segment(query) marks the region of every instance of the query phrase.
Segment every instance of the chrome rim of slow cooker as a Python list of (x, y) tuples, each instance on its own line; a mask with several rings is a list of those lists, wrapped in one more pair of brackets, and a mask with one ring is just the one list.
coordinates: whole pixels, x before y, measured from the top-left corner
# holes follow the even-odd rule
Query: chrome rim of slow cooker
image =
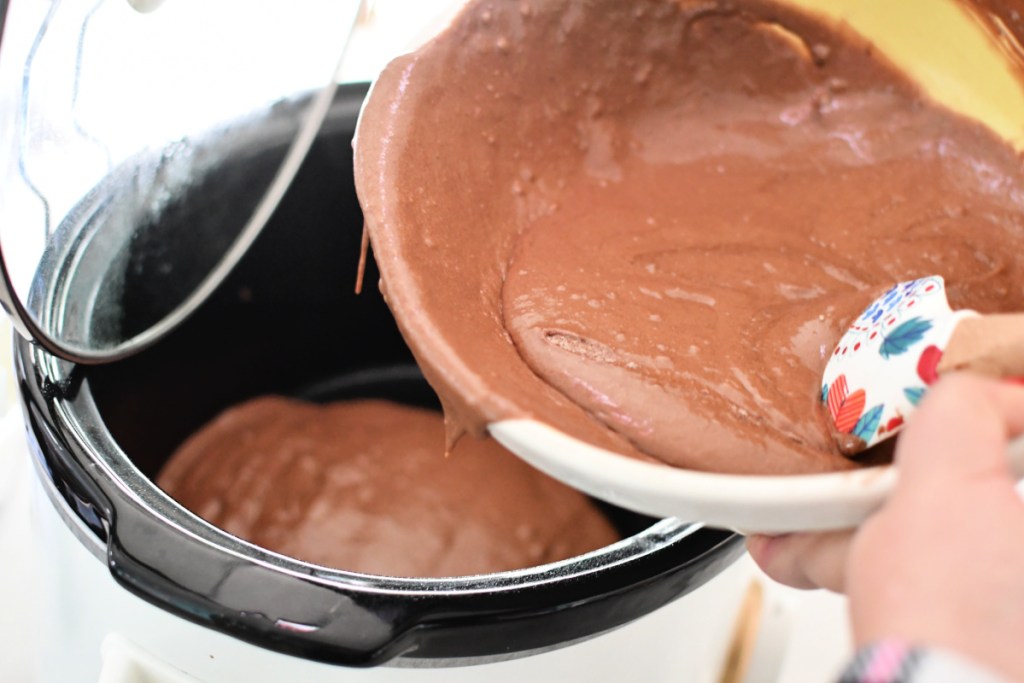
[[(296, 243), (295, 230), (315, 223), (305, 211), (312, 201), (328, 201), (340, 194), (347, 232), (329, 222), (345, 259), (355, 259), (361, 221), (351, 182), (351, 138), (366, 85), (342, 87), (303, 169), (269, 226), (218, 293), (172, 337), (134, 358), (105, 367), (86, 368), (61, 361), (23, 340), (17, 340), (15, 357), (37, 469), (53, 502), (83, 543), (109, 567), (121, 586), (172, 613), (262, 647), (319, 661), (364, 667), (389, 662), (402, 665), (461, 665), (522, 656), (563, 646), (615, 628), (684, 595), (722, 570), (743, 551), (738, 535), (672, 520), (657, 521), (618, 543), (589, 554), (550, 565), (498, 574), (440, 579), (407, 579), (362, 575), (312, 565), (266, 551), (211, 526), (172, 501), (152, 483), (153, 465), (139, 464), (147, 448), (116, 439), (109, 427), (111, 390), (128, 376), (158, 393), (168, 391), (168, 381), (181, 382), (174, 391), (187, 391), (187, 379), (168, 380), (168, 373), (182, 375), (181, 364), (206, 368), (194, 375), (225, 387), (244, 377), (235, 391), (243, 395), (263, 383), (286, 382), (283, 376), (244, 379), (250, 352), (241, 347), (211, 359), (212, 336), (201, 327), (205, 318), (222, 318), (216, 306), (244, 298), (252, 276), (280, 266)], [(327, 348), (381, 368), (401, 385), (416, 371), (396, 330), (387, 329), (387, 343), (375, 338), (372, 345), (399, 358), (366, 358), (343, 344), (365, 336), (361, 325), (394, 325), (381, 300), (370, 306), (364, 298), (349, 316), (360, 324), (333, 321), (338, 330), (316, 329), (320, 342), (295, 341), (294, 319), (270, 322), (295, 348), (311, 349), (310, 371)], [(209, 590), (211, 573), (233, 583), (231, 604)], [(338, 261), (338, 252), (318, 242), (311, 251), (323, 252), (316, 258)], [(212, 389), (210, 402), (223, 401), (229, 396)], [(132, 396), (129, 404), (147, 406), (145, 396)], [(316, 268), (303, 268), (304, 277), (316, 277)], [(332, 283), (320, 283), (317, 290), (332, 290)], [(113, 412), (130, 410), (121, 403)]]

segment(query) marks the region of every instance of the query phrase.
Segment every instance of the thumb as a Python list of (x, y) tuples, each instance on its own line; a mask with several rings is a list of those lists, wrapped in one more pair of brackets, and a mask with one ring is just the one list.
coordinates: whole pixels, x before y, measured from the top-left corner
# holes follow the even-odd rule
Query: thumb
[(1008, 440), (1024, 432), (1024, 387), (964, 373), (958, 373), (940, 379), (925, 397), (918, 411), (909, 419), (897, 445), (895, 460), (900, 473), (894, 495), (912, 485), (917, 492), (951, 485), (961, 487), (965, 482), (981, 480), (1015, 482), (1014, 475), (1007, 452)]
[(754, 562), (771, 578), (777, 582), (791, 587), (803, 589), (825, 588), (835, 592), (843, 592), (845, 582), (845, 567), (853, 532), (848, 530), (840, 530), (831, 532), (799, 533), (776, 536), (754, 535), (747, 538), (747, 549)]

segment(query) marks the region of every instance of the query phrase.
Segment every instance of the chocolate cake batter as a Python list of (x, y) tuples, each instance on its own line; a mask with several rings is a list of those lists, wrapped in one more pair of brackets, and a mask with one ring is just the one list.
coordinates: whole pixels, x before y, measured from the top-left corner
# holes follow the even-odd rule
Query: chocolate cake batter
[(586, 497), (531, 468), (490, 440), (463, 439), (450, 457), (443, 457), (443, 420), (437, 412), (373, 400), (318, 405), (277, 397), (264, 397), (229, 409), (193, 436), (170, 459), (157, 479), (158, 485), (187, 508), (230, 533), (277, 552), (317, 564), (358, 572), (411, 577), (435, 577), (497, 572), (538, 565), (579, 555), (620, 540), (616, 530)]
[(599, 446), (688, 468), (739, 473), (813, 472), (854, 466), (839, 454), (827, 427), (818, 392), (826, 357), (852, 318), (892, 283), (935, 273), (947, 278), (952, 306), (988, 312), (1020, 310), (1024, 297), (1024, 174), (1017, 154), (987, 130), (934, 104), (856, 35), (774, 2), (689, 0), (488, 2), (477, 0), (434, 42), (390, 65), (374, 89), (357, 133), (357, 184), (389, 303), (428, 378), (443, 397), (455, 435), (505, 418), (534, 417)]

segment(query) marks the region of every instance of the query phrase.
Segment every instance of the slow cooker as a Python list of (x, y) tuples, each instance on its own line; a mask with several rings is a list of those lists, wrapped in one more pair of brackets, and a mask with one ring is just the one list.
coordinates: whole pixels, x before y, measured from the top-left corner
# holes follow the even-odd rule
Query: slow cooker
[[(123, 1), (102, 0), (85, 7), (56, 1), (0, 8), (6, 20), (0, 81), (11, 82), (18, 69), (29, 76), (16, 88), (19, 106), (3, 130), (14, 153), (3, 182), (5, 210), (17, 218), (17, 240), (4, 233), (4, 306), (18, 317), (15, 362), (36, 477), (37, 533), (42, 550), (44, 597), (40, 681), (431, 680), (622, 680), (696, 680), (709, 663), (677, 656), (683, 638), (689, 652), (711, 651), (723, 634), (706, 626), (709, 605), (692, 592), (727, 568), (743, 551), (739, 536), (672, 519), (657, 520), (605, 506), (624, 540), (589, 554), (554, 564), (492, 575), (426, 579), (362, 575), (300, 562), (230, 536), (178, 505), (151, 482), (177, 444), (223, 408), (257, 394), (277, 393), (317, 400), (376, 397), (422, 406), (437, 406), (378, 292), (353, 293), (363, 222), (353, 189), (351, 139), (367, 85), (282, 90), (269, 103), (243, 102), (234, 117), (211, 111), (185, 135), (141, 117), (142, 131), (102, 127), (88, 116), (83, 58), (96, 43), (90, 31), (109, 12), (138, 12)], [(159, 85), (177, 99), (198, 94), (166, 78)], [(13, 252), (28, 243), (42, 253), (30, 266)], [(73, 66), (62, 72), (58, 46), (62, 35)], [(187, 0), (172, 0), (152, 14), (189, 7)], [(191, 3), (195, 22), (213, 10)], [(377, 281), (371, 261), (365, 281)], [(269, 33), (287, 34), (279, 23)]]

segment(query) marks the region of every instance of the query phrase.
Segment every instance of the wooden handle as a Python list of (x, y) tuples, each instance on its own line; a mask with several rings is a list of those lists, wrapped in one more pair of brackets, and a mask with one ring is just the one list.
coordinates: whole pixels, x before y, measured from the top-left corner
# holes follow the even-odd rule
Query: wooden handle
[(1024, 313), (1000, 314), (966, 318), (957, 325), (947, 345), (937, 369), (939, 374), (957, 370), (967, 370), (995, 377), (1024, 377)]
[(745, 679), (749, 668), (761, 623), (761, 619), (764, 609), (764, 586), (755, 578), (749, 585), (742, 601), (736, 620), (723, 664), (718, 677), (718, 683), (742, 683)]

